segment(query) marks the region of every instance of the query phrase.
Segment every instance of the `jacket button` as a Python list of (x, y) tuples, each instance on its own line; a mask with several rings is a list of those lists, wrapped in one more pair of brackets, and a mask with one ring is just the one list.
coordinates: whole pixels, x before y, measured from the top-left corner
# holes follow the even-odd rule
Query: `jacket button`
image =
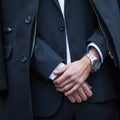
[(64, 31), (65, 30), (65, 26), (61, 25), (60, 24), (59, 29), (60, 31)]
[(27, 16), (29, 17), (25, 18), (25, 23), (27, 24), (31, 23), (32, 18), (30, 17), (32, 16)]
[(9, 28), (4, 29), (5, 32), (9, 33), (13, 31), (13, 28), (7, 27)]
[(20, 60), (23, 64), (24, 63), (27, 61), (27, 57), (25, 56), (21, 56)]

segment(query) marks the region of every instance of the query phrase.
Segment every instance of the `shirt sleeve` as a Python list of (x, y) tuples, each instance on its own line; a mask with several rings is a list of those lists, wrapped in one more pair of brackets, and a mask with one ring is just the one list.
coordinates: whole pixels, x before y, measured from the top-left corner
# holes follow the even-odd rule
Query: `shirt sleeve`
[(49, 79), (53, 80), (58, 76), (53, 73), (53, 71), (54, 71), (63, 67), (64, 66), (66, 65), (63, 63), (59, 63), (61, 64), (57, 64), (59, 65), (53, 70), (49, 77)]
[(104, 59), (101, 51), (97, 45), (94, 43), (92, 42), (88, 44), (87, 49), (87, 53), (91, 47), (94, 47), (98, 52), (101, 60), (101, 64), (102, 64)]

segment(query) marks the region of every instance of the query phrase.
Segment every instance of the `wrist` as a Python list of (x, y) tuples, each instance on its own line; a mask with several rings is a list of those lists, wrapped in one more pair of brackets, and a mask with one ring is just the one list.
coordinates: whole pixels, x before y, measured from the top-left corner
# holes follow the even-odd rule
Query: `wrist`
[(89, 58), (85, 55), (82, 59), (84, 62), (86, 66), (89, 70), (91, 72), (92, 71), (91, 62)]
[(93, 55), (98, 59), (100, 60), (100, 56), (97, 50), (93, 47), (92, 46), (88, 53), (92, 54)]

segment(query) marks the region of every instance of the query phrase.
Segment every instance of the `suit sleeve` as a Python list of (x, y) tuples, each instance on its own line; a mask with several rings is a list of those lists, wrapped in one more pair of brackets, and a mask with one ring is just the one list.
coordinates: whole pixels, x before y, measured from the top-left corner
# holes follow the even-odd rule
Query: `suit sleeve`
[(107, 55), (108, 55), (108, 51), (106, 42), (105, 38), (100, 29), (96, 29), (96, 30), (92, 36), (88, 39), (88, 43), (91, 43), (92, 42), (96, 44), (100, 50), (102, 54), (104, 59), (106, 59)]
[[(6, 76), (5, 71), (4, 57), (3, 47), (2, 34), (1, 30), (2, 32), (1, 28), (2, 30), (1, 26), (1, 18), (0, 19), (0, 97), (3, 97), (5, 94), (7, 90)], [(1, 16), (1, 14), (0, 12), (0, 18)]]
[(33, 55), (31, 61), (31, 65), (34, 70), (40, 75), (41, 75), (46, 79), (48, 79), (53, 70), (54, 70), (59, 63), (63, 62), (63, 59), (50, 47), (42, 40), (38, 37), (36, 39)]

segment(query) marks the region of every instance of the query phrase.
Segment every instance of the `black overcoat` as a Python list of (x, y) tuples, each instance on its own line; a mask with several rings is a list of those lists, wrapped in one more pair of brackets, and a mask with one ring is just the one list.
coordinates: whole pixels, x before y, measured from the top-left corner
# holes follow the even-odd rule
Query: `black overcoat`
[[(19, 0), (13, 1), (15, 0), (7, 0), (7, 3), (5, 0), (1, 0), (2, 20), (2, 39), (0, 34), (0, 67), (0, 75), (3, 74), (0, 77), (0, 91), (4, 89), (6, 89), (8, 93), (4, 95), (0, 98), (0, 119), (3, 120), (32, 120), (33, 118), (33, 114), (31, 100), (30, 78), (29, 72), (32, 47), (33, 39), (34, 38), (35, 20), (37, 11), (38, 1), (36, 0), (25, 0), (23, 1)], [(94, 11), (96, 15), (97, 16), (106, 38), (107, 38), (108, 45), (110, 53), (112, 53), (112, 56), (116, 66), (120, 69), (120, 39), (119, 41), (120, 35), (119, 33), (120, 29), (120, 9), (117, 0), (90, 0), (92, 4)], [(4, 74), (6, 74), (7, 79), (5, 79)], [(5, 62), (5, 67), (3, 66), (4, 64)], [(3, 55), (4, 57), (4, 62), (3, 59)], [(2, 42), (4, 39), (3, 43)]]
[(31, 45), (33, 37), (34, 36), (30, 34), (34, 32), (34, 20), (36, 11), (37, 1), (38, 0), (22, 0), (24, 1), (19, 0), (15, 1), (16, 0), (9, 0), (7, 1), (1, 0), (2, 19), (2, 30), (4, 45), (1, 44), (1, 38), (0, 40), (0, 54), (2, 51), (1, 52), (1, 47), (4, 47), (4, 52), (5, 52), (4, 56), (4, 60), (6, 68), (7, 80), (2, 82), (3, 79), (1, 77), (1, 71), (3, 72), (4, 67), (1, 68), (1, 61), (3, 57), (1, 57), (2, 53), (0, 56), (0, 90), (4, 87), (5, 83), (3, 82), (6, 82), (8, 94), (7, 95), (0, 98), (0, 119), (3, 120), (32, 120), (32, 111), (31, 98), (30, 91), (29, 72), (29, 68), (31, 49)]

